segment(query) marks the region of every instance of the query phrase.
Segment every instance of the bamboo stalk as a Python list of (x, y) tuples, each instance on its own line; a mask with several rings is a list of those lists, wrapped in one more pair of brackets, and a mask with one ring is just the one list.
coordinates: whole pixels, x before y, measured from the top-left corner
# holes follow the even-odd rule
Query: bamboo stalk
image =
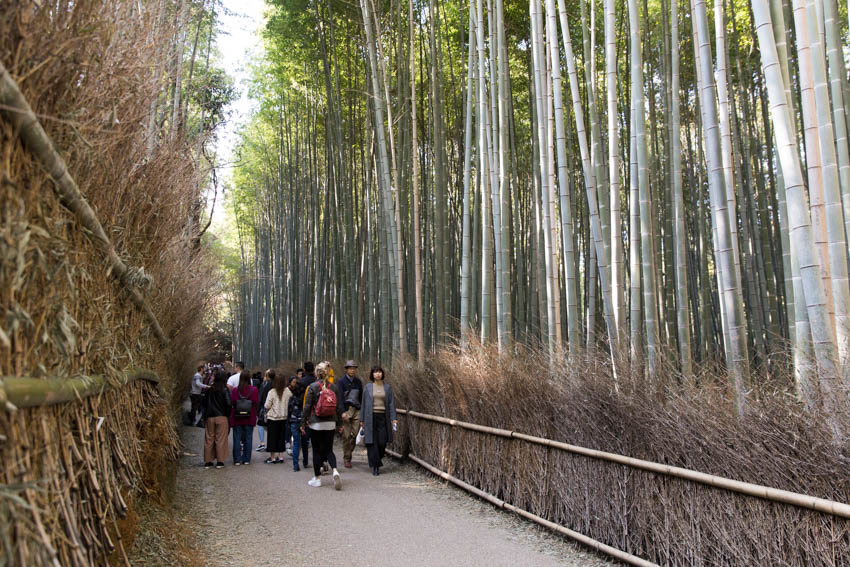
[(164, 345), (169, 345), (169, 340), (165, 335), (151, 307), (136, 287), (133, 280), (139, 276), (120, 259), (98, 218), (82, 194), (50, 138), (41, 125), (18, 86), (2, 63), (0, 63), (0, 111), (13, 126), (33, 154), (39, 159), (54, 181), (54, 188), (62, 204), (76, 215), (77, 219), (90, 234), (92, 240), (106, 257), (110, 272), (117, 277), (132, 300), (146, 315), (158, 340)]
[(676, 467), (583, 447), (503, 429), (483, 426), (434, 415), (425, 414), (410, 410), (397, 409), (399, 414), (498, 436), (520, 440), (600, 460), (617, 463), (633, 468), (693, 482), (774, 502), (792, 505), (844, 518), (850, 519), (850, 505), (817, 497), (735, 480), (688, 469)]
[(55, 378), (43, 379), (24, 377), (0, 377), (0, 400), (7, 400), (6, 409), (10, 410), (8, 403), (12, 404), (16, 409), (42, 406), (74, 401), (96, 395), (115, 387), (123, 387), (136, 380), (141, 380), (158, 385), (160, 380), (153, 372), (146, 370), (131, 370), (124, 375), (118, 384), (111, 383), (105, 376), (86, 376), (70, 379)]

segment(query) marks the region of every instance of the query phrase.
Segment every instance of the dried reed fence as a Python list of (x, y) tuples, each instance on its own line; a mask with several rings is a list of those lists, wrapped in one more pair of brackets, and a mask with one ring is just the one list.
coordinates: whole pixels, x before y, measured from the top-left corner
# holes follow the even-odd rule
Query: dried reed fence
[[(42, 565), (83, 566), (104, 563), (110, 554), (127, 564), (122, 524), (126, 524), (130, 504), (137, 492), (156, 488), (160, 480), (151, 464), (176, 458), (176, 433), (166, 400), (149, 379), (129, 381), (124, 388), (112, 388), (95, 379), (81, 385), (76, 392), (78, 399), (66, 402), (61, 394), (54, 403), (30, 395), (31, 389), (24, 379), (6, 378), (4, 389), (11, 403), (19, 407), (14, 411), (0, 413), (0, 429), (7, 438), (0, 446), (0, 458), (4, 464), (0, 477), (0, 515), (4, 520), (0, 525), (1, 558), (11, 565)], [(52, 403), (25, 409), (24, 403)]]
[[(173, 426), (177, 376), (189, 377), (199, 348), (202, 319), (209, 309), (215, 276), (207, 256), (193, 243), (192, 216), (200, 201), (204, 174), (195, 159), (199, 138), (167, 136), (166, 113), (157, 113), (175, 36), (173, 3), (110, 2), (106, 0), (65, 1), (46, 3), (0, 0), (0, 59), (67, 169), (65, 176), (12, 116), (5, 73), (0, 123), (0, 376), (11, 377), (0, 390), (14, 398), (24, 376), (32, 381), (24, 389), (59, 404), (35, 408), (0, 406), (0, 564), (91, 565), (123, 560), (121, 540), (133, 537), (133, 501), (138, 494), (156, 490), (166, 462), (176, 457), (177, 438)], [(124, 369), (144, 366), (162, 378), (158, 389), (143, 379), (124, 385)], [(68, 179), (76, 186), (90, 213), (67, 198)], [(83, 398), (84, 390), (53, 382), (58, 379), (85, 383), (98, 394)], [(75, 401), (49, 397), (58, 391), (81, 394)], [(92, 230), (94, 219), (103, 231)]]
[(779, 389), (752, 393), (746, 413), (737, 418), (726, 388), (710, 375), (699, 376), (694, 383), (678, 382), (665, 389), (630, 376), (621, 376), (619, 392), (613, 392), (610, 370), (592, 356), (563, 369), (550, 369), (544, 354), (530, 351), (499, 358), (491, 349), (476, 347), (466, 353), (442, 352), (426, 370), (396, 369), (391, 377), (400, 407), (476, 425), (470, 428), (410, 416), (403, 418), (394, 446), (399, 453), (410, 454), (506, 503), (613, 547), (661, 565), (850, 565), (850, 518), (773, 501), (600, 458), (591, 451), (583, 454), (530, 442), (514, 432), (658, 463), (740, 481), (808, 495), (841, 503), (850, 497), (848, 459), (844, 449), (833, 446), (825, 421), (807, 412)]

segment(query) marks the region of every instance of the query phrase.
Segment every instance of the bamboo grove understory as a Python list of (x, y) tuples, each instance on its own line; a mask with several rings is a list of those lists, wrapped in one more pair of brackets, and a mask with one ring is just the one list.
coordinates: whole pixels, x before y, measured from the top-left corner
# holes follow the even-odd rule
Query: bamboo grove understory
[(494, 341), (504, 353), (519, 344), (543, 347), (555, 357), (608, 356), (615, 387), (619, 372), (637, 372), (662, 381), (714, 364), (726, 372), (740, 412), (751, 389), (770, 376), (784, 380), (808, 406), (833, 414), (845, 407), (850, 371), (850, 293), (847, 244), (850, 237), (850, 147), (848, 143), (847, 12), (833, 0), (672, 0), (401, 1), (268, 0), (264, 58), (256, 64), (252, 87), (260, 107), (241, 134), (240, 155), (229, 203), (239, 235), (241, 263), (234, 318), (236, 355), (258, 365), (323, 352), (345, 356), (414, 354), (419, 360), (442, 344)]

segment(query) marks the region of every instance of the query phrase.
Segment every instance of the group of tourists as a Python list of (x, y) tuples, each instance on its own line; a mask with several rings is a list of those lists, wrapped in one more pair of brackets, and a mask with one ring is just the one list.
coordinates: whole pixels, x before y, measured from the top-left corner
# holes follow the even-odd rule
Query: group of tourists
[(271, 369), (253, 375), (246, 371), (244, 362), (235, 362), (232, 376), (222, 366), (200, 365), (191, 382), (191, 421), (205, 428), (204, 460), (206, 469), (225, 467), (228, 433), (232, 431), (232, 460), (234, 466), (251, 465), (253, 430), (257, 426), (260, 443), (255, 450), (268, 452), (265, 464), (279, 464), (291, 457), (293, 471), (308, 469), (310, 442), (313, 446), (313, 476), (307, 483), (313, 487), (321, 487), (321, 474), (331, 472), (335, 489), (341, 490), (341, 479), (333, 447), (335, 436), (339, 434), (342, 440), (344, 468), (351, 468), (354, 448), (362, 440), (367, 450), (368, 463), (373, 475), (379, 476), (387, 444), (398, 426), (393, 393), (382, 367), (374, 366), (365, 385), (358, 375), (358, 365), (354, 360), (348, 360), (343, 377), (336, 381), (331, 364), (326, 361), (316, 365), (308, 361), (291, 376), (284, 376)]

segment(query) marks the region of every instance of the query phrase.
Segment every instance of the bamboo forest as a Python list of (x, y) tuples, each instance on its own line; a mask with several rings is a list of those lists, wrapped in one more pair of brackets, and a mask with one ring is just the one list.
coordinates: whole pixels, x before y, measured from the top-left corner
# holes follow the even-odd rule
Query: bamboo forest
[(515, 566), (838, 567), (850, 564), (850, 13), (841, 0), (50, 0), (0, 0), (0, 565), (90, 567), (95, 565), (509, 567)]
[(239, 239), (239, 285), (234, 294), (234, 337), (236, 354), (266, 364), (311, 351), (389, 357), (407, 353), (421, 360), (444, 344), (495, 343), (503, 353), (523, 345), (546, 350), (552, 357), (601, 356), (616, 384), (618, 373), (638, 372), (667, 382), (712, 368), (726, 375), (740, 409), (760, 380), (783, 379), (805, 403), (840, 413), (850, 379), (850, 298), (847, 243), (850, 236), (850, 150), (848, 146), (847, 13), (832, 0), (716, 0), (712, 5), (698, 0), (532, 0), (528, 3), (493, 0), (409, 2), (272, 0), (267, 3), (263, 56), (252, 69), (251, 89), (259, 108), (242, 130), (230, 204)]

